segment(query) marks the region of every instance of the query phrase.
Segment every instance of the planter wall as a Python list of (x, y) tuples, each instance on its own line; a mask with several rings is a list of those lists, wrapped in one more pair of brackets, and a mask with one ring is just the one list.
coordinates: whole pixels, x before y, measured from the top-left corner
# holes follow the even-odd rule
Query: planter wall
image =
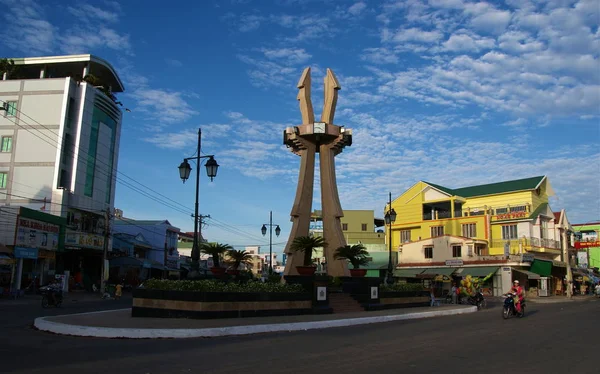
[(430, 297), (428, 291), (404, 291), (400, 292), (380, 292), (380, 302), (384, 309), (429, 306), (430, 304)]
[(176, 291), (172, 291), (141, 289), (134, 289), (133, 296), (132, 317), (195, 318), (225, 318), (309, 314), (313, 313), (313, 295), (309, 293), (243, 293)]

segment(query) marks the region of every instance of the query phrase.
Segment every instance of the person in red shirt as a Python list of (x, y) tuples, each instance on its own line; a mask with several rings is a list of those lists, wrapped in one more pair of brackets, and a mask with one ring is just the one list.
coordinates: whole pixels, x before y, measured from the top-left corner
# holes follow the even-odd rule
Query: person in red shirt
[(524, 291), (522, 287), (520, 285), (518, 280), (513, 281), (513, 287), (511, 288), (511, 292), (515, 293), (517, 297), (516, 296), (516, 300), (515, 307), (518, 313), (521, 313), (521, 304), (524, 298)]

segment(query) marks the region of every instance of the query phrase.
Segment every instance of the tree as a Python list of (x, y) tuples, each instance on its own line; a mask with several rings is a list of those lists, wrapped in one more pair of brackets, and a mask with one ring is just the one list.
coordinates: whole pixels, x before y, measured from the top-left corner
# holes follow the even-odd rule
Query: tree
[(302, 236), (294, 238), (294, 239), (289, 249), (293, 252), (304, 252), (304, 257), (303, 266), (312, 266), (312, 255), (315, 249), (321, 247), (325, 248), (328, 245), (322, 237)]
[(227, 251), (227, 255), (228, 263), (230, 263), (234, 270), (238, 270), (241, 265), (252, 265), (252, 255), (244, 250), (239, 250), (231, 249)]
[(13, 60), (4, 58), (0, 58), (0, 76), (4, 74), (6, 72), (9, 77), (15, 72), (17, 68), (15, 65)]
[(214, 267), (220, 267), (220, 256), (228, 251), (233, 249), (233, 247), (227, 244), (215, 243), (202, 243), (200, 247), (200, 251), (205, 254), (212, 256), (213, 260)]
[(351, 245), (342, 246), (336, 249), (334, 256), (335, 259), (345, 259), (349, 261), (352, 265), (354, 269), (358, 269), (361, 266), (367, 265), (370, 261), (368, 258), (369, 254), (365, 247), (361, 244)]

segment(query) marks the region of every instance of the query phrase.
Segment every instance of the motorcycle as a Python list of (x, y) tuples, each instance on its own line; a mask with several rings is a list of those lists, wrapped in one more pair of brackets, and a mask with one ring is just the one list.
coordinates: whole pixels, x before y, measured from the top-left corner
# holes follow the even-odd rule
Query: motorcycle
[(475, 295), (471, 296), (468, 296), (467, 301), (469, 304), (477, 306), (477, 309), (480, 310), (483, 308), (485, 308), (487, 304), (485, 299), (483, 295), (480, 291), (476, 291)]
[(515, 299), (517, 297), (516, 293), (509, 293), (505, 295), (503, 310), (503, 319), (507, 319), (513, 316), (520, 318), (524, 317), (525, 313), (525, 303), (524, 299), (521, 303), (520, 313), (516, 310)]
[(44, 286), (39, 289), (41, 296), (42, 294), (42, 299), (41, 303), (43, 308), (47, 308), (51, 306), (60, 307), (63, 301), (62, 291), (55, 288), (51, 286)]

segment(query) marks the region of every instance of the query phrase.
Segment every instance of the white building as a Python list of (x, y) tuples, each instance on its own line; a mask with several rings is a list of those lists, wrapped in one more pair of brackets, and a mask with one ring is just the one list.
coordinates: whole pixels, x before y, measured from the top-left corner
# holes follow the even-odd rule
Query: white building
[(67, 218), (67, 226), (55, 253), (45, 251), (44, 268), (35, 269), (38, 258), (18, 261), (25, 277), (42, 272), (57, 273), (67, 270), (89, 289), (92, 283), (99, 283), (102, 264), (102, 252), (104, 245), (104, 212), (113, 210), (118, 159), (122, 113), (114, 94), (124, 91), (123, 84), (114, 69), (108, 62), (91, 55), (73, 55), (14, 59), (15, 70), (0, 73), (0, 135), (2, 147), (0, 154), (0, 203), (3, 207), (4, 230), (0, 234), (0, 243), (10, 247), (15, 245), (16, 208), (22, 206)]

